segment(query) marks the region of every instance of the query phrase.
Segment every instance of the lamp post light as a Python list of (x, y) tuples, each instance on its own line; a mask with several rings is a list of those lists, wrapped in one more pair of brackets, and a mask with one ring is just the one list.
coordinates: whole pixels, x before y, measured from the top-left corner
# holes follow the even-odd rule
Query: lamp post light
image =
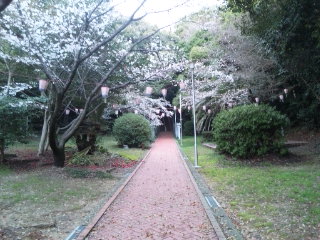
[(195, 168), (199, 168), (200, 166), (198, 164), (198, 159), (197, 142), (196, 124), (195, 103), (195, 97), (194, 80), (194, 65), (192, 62), (190, 65), (191, 74), (192, 86), (192, 102), (193, 106), (192, 108), (193, 116), (194, 134), (194, 166)]

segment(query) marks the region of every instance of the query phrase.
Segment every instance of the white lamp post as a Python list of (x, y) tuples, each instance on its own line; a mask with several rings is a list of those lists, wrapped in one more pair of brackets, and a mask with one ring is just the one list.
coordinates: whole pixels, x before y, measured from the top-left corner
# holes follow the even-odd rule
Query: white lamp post
[(175, 120), (174, 125), (174, 134), (176, 138), (176, 106), (173, 107), (174, 111)]
[(191, 74), (192, 84), (192, 98), (193, 106), (192, 108), (193, 112), (193, 116), (194, 134), (194, 166), (195, 168), (199, 168), (200, 166), (198, 164), (198, 159), (197, 142), (196, 124), (195, 103), (195, 97), (194, 80), (194, 65), (192, 62), (190, 65)]
[(182, 96), (181, 91), (185, 89), (185, 84), (182, 80), (179, 85), (180, 87), (180, 113), (179, 111), (180, 115), (180, 141), (181, 147), (183, 143), (182, 142), (182, 125), (183, 127), (182, 122)]

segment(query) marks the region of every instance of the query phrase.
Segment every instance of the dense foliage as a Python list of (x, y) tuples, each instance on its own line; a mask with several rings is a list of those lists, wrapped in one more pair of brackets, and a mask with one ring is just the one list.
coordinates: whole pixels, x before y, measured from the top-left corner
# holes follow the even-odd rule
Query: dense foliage
[[(240, 0), (228, 0), (229, 6), (233, 11), (244, 13), (241, 28), (243, 33), (249, 35), (258, 37), (264, 44), (266, 51), (272, 52), (276, 58), (278, 63), (278, 74), (274, 77), (281, 85), (296, 93), (297, 98), (287, 104), (287, 108), (282, 110), (286, 113), (290, 113), (290, 118), (298, 123), (302, 123), (309, 126), (320, 126), (320, 118), (318, 112), (320, 109), (320, 84), (319, 80), (320, 74), (319, 64), (320, 50), (320, 1), (316, 0), (250, 0), (246, 1)], [(306, 111), (305, 106), (311, 106)]]
[(288, 124), (288, 119), (273, 108), (267, 105), (257, 105), (259, 106), (253, 105), (244, 105), (219, 113), (213, 121), (213, 137), (219, 151), (229, 154), (233, 156), (242, 158), (247, 157), (259, 156), (271, 152), (282, 152), (286, 149), (283, 148), (283, 140), (282, 131)]
[(194, 132), (193, 121), (186, 121), (185, 123), (184, 121), (183, 128), (183, 135), (188, 136), (193, 136)]
[(117, 119), (114, 124), (113, 128), (113, 132), (114, 136), (118, 142), (119, 145), (127, 145), (133, 147), (142, 147), (146, 146), (150, 143), (151, 139), (151, 129), (150, 124), (143, 116), (130, 113), (122, 116)]

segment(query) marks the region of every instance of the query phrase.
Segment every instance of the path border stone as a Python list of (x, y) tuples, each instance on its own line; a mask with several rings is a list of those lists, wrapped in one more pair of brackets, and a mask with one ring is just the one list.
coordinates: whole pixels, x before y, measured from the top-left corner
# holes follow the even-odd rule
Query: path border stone
[(151, 149), (150, 149), (131, 174), (127, 177), (125, 181), (118, 189), (113, 195), (107, 202), (99, 211), (91, 221), (84, 229), (79, 235), (79, 236), (74, 239), (79, 240), (83, 240), (86, 238), (93, 228), (104, 214), (105, 212), (110, 206), (129, 182), (136, 173), (143, 163), (145, 163), (145, 160), (149, 155), (151, 151)]
[[(210, 189), (203, 178), (200, 174), (192, 165), (188, 157), (184, 153), (179, 145), (176, 141), (180, 154), (181, 158), (194, 185), (201, 201), (207, 214), (210, 221), (215, 230), (219, 240), (229, 239), (240, 240), (244, 240), (242, 235), (235, 226), (224, 210), (220, 205), (215, 199)], [(209, 207), (208, 201), (208, 197), (212, 197), (213, 203)]]

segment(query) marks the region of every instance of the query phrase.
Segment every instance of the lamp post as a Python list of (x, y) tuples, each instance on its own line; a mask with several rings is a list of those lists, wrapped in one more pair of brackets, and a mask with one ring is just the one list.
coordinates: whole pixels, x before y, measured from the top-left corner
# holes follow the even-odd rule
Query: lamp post
[(181, 91), (184, 90), (185, 86), (184, 82), (181, 81), (179, 85), (180, 85), (180, 141), (181, 147), (183, 143), (182, 142), (182, 96)]
[(192, 99), (193, 109), (192, 107), (193, 116), (194, 134), (194, 166), (195, 168), (199, 168), (200, 166), (198, 164), (198, 159), (197, 142), (196, 124), (195, 103), (195, 97), (194, 80), (194, 65), (192, 62), (190, 65), (191, 74), (192, 84)]
[(175, 137), (177, 137), (176, 134), (177, 136), (176, 131), (176, 107), (175, 105), (173, 109), (174, 109), (175, 122), (174, 123), (174, 133)]

